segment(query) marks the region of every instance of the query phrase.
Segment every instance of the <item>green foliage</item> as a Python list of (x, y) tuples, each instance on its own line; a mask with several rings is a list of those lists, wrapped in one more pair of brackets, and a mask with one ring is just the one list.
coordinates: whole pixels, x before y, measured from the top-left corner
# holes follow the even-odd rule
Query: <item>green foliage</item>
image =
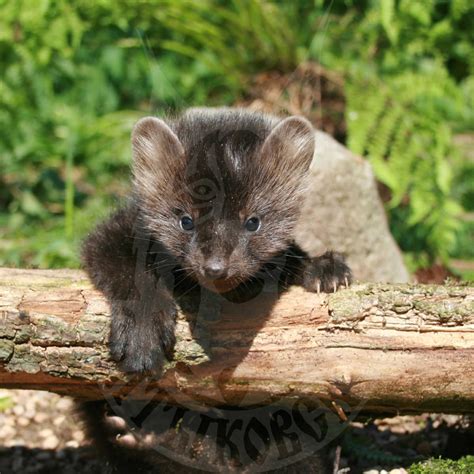
[[(348, 134), (348, 146), (354, 151), (369, 157), (377, 178), (389, 188), (391, 196), (388, 206), (391, 213), (391, 229), (404, 250), (415, 252), (426, 252), (432, 257), (439, 257), (446, 261), (454, 248), (461, 225), (459, 217), (463, 209), (453, 197), (453, 169), (458, 168), (459, 158), (454, 147), (450, 126), (440, 120), (438, 111), (432, 109), (431, 104), (443, 99), (453, 88), (449, 81), (446, 85), (442, 80), (432, 81), (429, 75), (406, 73), (382, 82), (377, 79), (373, 81), (353, 81), (347, 88), (348, 103), (347, 110)], [(361, 92), (369, 90), (369, 94)]]
[(347, 430), (344, 435), (342, 445), (343, 451), (347, 457), (347, 455), (352, 456), (359, 460), (368, 461), (375, 464), (392, 465), (402, 462), (402, 457), (388, 452), (375, 445), (373, 441), (369, 436), (361, 434), (356, 434), (351, 430)]
[(129, 160), (129, 136), (132, 125), (141, 115), (193, 105), (231, 103), (244, 88), (245, 77), (261, 69), (290, 68), (296, 64), (286, 17), (274, 4), (253, 0), (236, 0), (227, 8), (218, 0), (192, 1), (157, 0), (148, 2), (123, 1), (115, 2), (82, 0), (73, 4), (66, 0), (41, 0), (37, 2), (0, 2), (0, 49), (2, 74), (0, 81), (0, 208), (7, 212), (0, 215), (0, 235), (6, 234), (0, 245), (0, 264), (45, 266), (78, 265), (76, 241), (83, 235), (79, 232), (82, 209), (87, 209), (95, 198), (103, 202), (106, 196), (123, 196), (123, 185), (117, 184), (117, 177), (126, 178)]
[(126, 193), (129, 156), (129, 132), (135, 120), (144, 114), (168, 112), (194, 105), (232, 104), (246, 93), (252, 76), (260, 72), (276, 70), (289, 74), (303, 59), (315, 59), (330, 69), (341, 71), (346, 78), (348, 145), (371, 160), (378, 179), (389, 188), (391, 196), (388, 205), (391, 228), (401, 246), (415, 262), (464, 257), (472, 232), (458, 217), (463, 208), (472, 212), (474, 166), (461, 161), (452, 142), (452, 133), (474, 129), (474, 57), (472, 53), (474, 8), (470, 0), (343, 0), (300, 0), (293, 2), (278, 0), (146, 0), (93, 1), (41, 0), (34, 2), (0, 0), (0, 253), (0, 265), (77, 266), (77, 244), (95, 217), (103, 214), (104, 207)]
[(10, 397), (8, 396), (0, 396), (0, 412), (4, 411), (13, 406), (13, 403)]
[(320, 1), (321, 15), (326, 12), (326, 6), (330, 11), (329, 26), (326, 31), (323, 27), (314, 35), (310, 47), (310, 54), (322, 62), (346, 71), (370, 72), (375, 71), (380, 74), (397, 74), (403, 70), (417, 71), (423, 68), (427, 60), (437, 59), (456, 81), (464, 81), (474, 73), (474, 56), (471, 51), (474, 38), (473, 20), (474, 6), (470, 0), (348, 0), (341, 2)]
[(466, 456), (456, 461), (447, 459), (433, 459), (412, 465), (407, 471), (411, 474), (465, 474), (474, 472), (474, 456)]
[(298, 58), (294, 56), (295, 42), (292, 28), (282, 10), (271, 2), (258, 0), (234, 0), (230, 2), (219, 2), (215, 0), (206, 0), (198, 2), (192, 0), (172, 1), (166, 1), (166, 8), (161, 8), (157, 17), (166, 28), (177, 33), (177, 38), (161, 43), (161, 47), (191, 58), (198, 58), (219, 75), (239, 81), (247, 79), (250, 73), (273, 69), (290, 70), (298, 65)]
[(453, 142), (453, 130), (474, 130), (474, 110), (471, 97), (474, 63), (472, 52), (473, 29), (467, 23), (474, 13), (472, 2), (466, 1), (447, 2), (439, 1), (403, 1), (384, 0), (379, 2), (358, 2), (357, 7), (346, 12), (324, 37), (316, 33), (312, 45), (313, 56), (317, 45), (324, 41), (324, 46), (319, 48), (321, 60), (330, 67), (341, 69), (346, 75), (348, 146), (354, 151), (367, 157), (372, 163), (376, 177), (391, 191), (388, 207), (392, 232), (404, 251), (412, 254), (414, 260), (427, 263), (438, 258), (446, 262), (459, 246), (458, 237), (463, 230), (463, 224), (459, 218), (463, 211), (462, 202), (455, 188), (470, 186), (466, 173), (459, 173), (463, 163)]

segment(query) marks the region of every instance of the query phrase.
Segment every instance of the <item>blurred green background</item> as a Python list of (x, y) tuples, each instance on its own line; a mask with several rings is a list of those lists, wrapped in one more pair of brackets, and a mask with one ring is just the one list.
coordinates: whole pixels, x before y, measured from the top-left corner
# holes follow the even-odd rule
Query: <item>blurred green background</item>
[(302, 113), (372, 163), (389, 216), (390, 225), (412, 271), (439, 263), (465, 278), (473, 279), (474, 237), (474, 5), (473, 0), (300, 0), (296, 1), (220, 0), (114, 0), (66, 0), (0, 1), (0, 265), (30, 267), (78, 267), (78, 243), (92, 225), (128, 192), (129, 134), (134, 121), (145, 114), (162, 114), (194, 105), (256, 105), (283, 113)]

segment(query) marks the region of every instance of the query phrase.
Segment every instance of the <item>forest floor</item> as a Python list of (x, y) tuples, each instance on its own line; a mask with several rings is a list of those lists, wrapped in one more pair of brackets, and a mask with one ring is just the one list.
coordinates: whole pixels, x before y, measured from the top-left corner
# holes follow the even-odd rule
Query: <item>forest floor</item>
[[(0, 416), (0, 473), (45, 474), (103, 474), (104, 466), (99, 460), (84, 435), (79, 416), (75, 413), (73, 399), (45, 392), (24, 390), (1, 390), (0, 395), (1, 407)], [(353, 423), (342, 444), (342, 455), (339, 465), (339, 473), (359, 474), (364, 472), (401, 474), (413, 462), (437, 456), (454, 458), (474, 453), (474, 433), (468, 429), (469, 421), (461, 416), (424, 414), (417, 416), (400, 416), (363, 423), (357, 422)]]

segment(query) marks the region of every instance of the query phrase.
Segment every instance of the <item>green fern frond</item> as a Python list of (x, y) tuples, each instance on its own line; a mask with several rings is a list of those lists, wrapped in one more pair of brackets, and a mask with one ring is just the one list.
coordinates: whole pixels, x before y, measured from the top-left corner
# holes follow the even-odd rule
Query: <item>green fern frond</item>
[[(443, 108), (442, 100), (448, 92), (452, 92), (452, 80), (442, 72), (435, 76), (410, 72), (401, 74), (387, 80), (373, 79), (369, 81), (354, 79), (346, 89), (348, 104), (347, 120), (350, 149), (369, 158), (378, 179), (389, 187), (392, 197), (388, 205), (390, 211), (402, 205), (407, 207), (406, 224), (409, 228), (421, 227), (425, 229), (417, 235), (422, 235), (429, 255), (446, 260), (454, 244), (459, 227), (458, 219), (461, 209), (451, 197), (453, 178), (452, 166), (457, 161), (450, 128), (441, 115)], [(412, 251), (411, 246), (402, 240), (400, 244), (405, 250)]]

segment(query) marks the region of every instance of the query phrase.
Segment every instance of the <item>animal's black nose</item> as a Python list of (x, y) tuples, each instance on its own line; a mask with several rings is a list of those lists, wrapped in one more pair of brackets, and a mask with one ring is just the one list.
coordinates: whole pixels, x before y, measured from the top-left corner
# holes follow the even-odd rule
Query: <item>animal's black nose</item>
[(206, 278), (213, 280), (225, 278), (227, 275), (227, 266), (225, 261), (221, 259), (210, 259), (204, 264), (203, 268), (203, 272)]

